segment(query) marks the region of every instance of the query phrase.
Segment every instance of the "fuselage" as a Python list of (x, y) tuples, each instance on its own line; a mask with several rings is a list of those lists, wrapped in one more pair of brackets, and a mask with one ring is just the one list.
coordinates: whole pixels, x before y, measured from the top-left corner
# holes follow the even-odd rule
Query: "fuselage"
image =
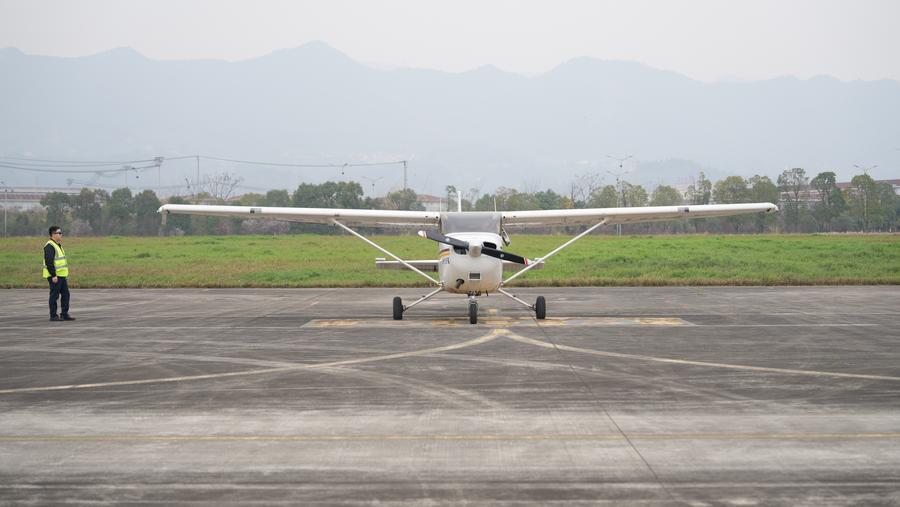
[(471, 245), (479, 245), (475, 248), (471, 248), (467, 251), (454, 248), (448, 245), (440, 244), (438, 270), (439, 276), (445, 290), (452, 293), (458, 293), (479, 295), (496, 291), (502, 280), (503, 264), (500, 259), (481, 254), (480, 245), (501, 249), (503, 244), (501, 237), (497, 234), (482, 232), (460, 232), (446, 235), (467, 242)]

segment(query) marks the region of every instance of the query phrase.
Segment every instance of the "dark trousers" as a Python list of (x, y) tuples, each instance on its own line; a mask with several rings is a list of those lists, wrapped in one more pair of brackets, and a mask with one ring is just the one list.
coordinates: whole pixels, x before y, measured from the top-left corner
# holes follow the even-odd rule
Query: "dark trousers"
[(53, 316), (57, 315), (57, 299), (61, 298), (61, 305), (62, 315), (67, 315), (69, 310), (70, 293), (68, 289), (66, 277), (58, 277), (58, 282), (53, 284), (52, 277), (47, 278), (50, 288), (49, 305), (50, 315)]

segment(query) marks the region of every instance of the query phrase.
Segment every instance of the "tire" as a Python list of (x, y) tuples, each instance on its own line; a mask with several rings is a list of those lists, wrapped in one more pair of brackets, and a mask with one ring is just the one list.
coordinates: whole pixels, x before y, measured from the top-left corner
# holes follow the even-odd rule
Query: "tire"
[(546, 317), (546, 304), (544, 296), (538, 296), (535, 304), (535, 308), (536, 318), (539, 320), (544, 320)]
[(478, 303), (470, 303), (468, 308), (469, 320), (470, 324), (477, 324), (478, 316)]
[(403, 316), (403, 306), (401, 297), (393, 297), (393, 320), (402, 320)]

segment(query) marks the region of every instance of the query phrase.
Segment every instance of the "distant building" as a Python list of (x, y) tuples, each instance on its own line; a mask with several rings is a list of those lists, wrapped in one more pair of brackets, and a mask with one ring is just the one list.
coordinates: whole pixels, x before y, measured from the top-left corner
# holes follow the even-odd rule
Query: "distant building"
[(42, 207), (40, 202), (48, 193), (59, 192), (67, 194), (71, 196), (76, 196), (80, 194), (81, 188), (64, 187), (60, 188), (36, 187), (2, 187), (0, 190), (0, 206), (9, 209), (33, 209)]
[[(800, 201), (808, 204), (820, 202), (820, 196), (818, 190), (809, 186), (805, 186), (799, 195)], [(900, 195), (900, 179), (889, 179), (887, 180), (875, 180), (876, 183), (887, 183), (891, 185), (895, 194), (896, 195)], [(837, 182), (835, 186), (844, 192), (853, 192), (853, 186), (851, 182)], [(786, 192), (781, 192), (782, 198), (788, 193)]]
[(436, 212), (446, 211), (446, 198), (423, 194), (417, 194), (417, 202), (424, 207), (425, 211)]

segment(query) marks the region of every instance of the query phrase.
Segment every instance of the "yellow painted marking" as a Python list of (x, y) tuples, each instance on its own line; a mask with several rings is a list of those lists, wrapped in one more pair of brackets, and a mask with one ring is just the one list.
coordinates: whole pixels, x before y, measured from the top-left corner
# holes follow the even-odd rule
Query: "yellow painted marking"
[(0, 390), (0, 394), (22, 393), (94, 388), (155, 383), (176, 382), (246, 376), (333, 367), (350, 365), (425, 355), (469, 347), (489, 342), (508, 332), (501, 329), (494, 329), (488, 334), (478, 338), (455, 344), (414, 351), (323, 363), (307, 364), (298, 364), (289, 366), (212, 374), (160, 378), (126, 381), (51, 386)]
[(801, 370), (740, 365), (723, 363), (687, 360), (667, 358), (603, 351), (550, 343), (514, 334), (508, 332), (507, 337), (513, 340), (546, 348), (556, 349), (602, 356), (663, 363), (720, 368), (769, 373), (823, 377), (848, 378), (870, 380), (877, 380), (900, 381), (900, 377), (894, 376), (857, 374), (807, 370)]
[(320, 327), (324, 328), (333, 327), (354, 327), (359, 325), (363, 322), (359, 320), (347, 319), (330, 319), (328, 320), (316, 320), (313, 327)]
[(632, 320), (636, 323), (640, 325), (659, 326), (679, 326), (688, 325), (688, 323), (682, 319), (678, 318), (634, 318), (630, 320)]
[[(300, 442), (333, 441), (421, 441), (425, 440), (448, 441), (615, 441), (624, 440), (625, 436), (621, 434), (484, 434), (378, 435), (133, 435), (120, 434), (116, 435), (0, 435), (0, 442), (56, 442), (155, 441), (296, 441)], [(789, 433), (785, 434), (769, 433), (755, 434), (751, 433), (739, 434), (714, 433), (692, 434), (629, 434), (628, 438), (634, 440), (725, 440), (729, 441), (744, 440), (857, 440), (900, 439), (900, 432), (885, 432), (881, 433)]]

